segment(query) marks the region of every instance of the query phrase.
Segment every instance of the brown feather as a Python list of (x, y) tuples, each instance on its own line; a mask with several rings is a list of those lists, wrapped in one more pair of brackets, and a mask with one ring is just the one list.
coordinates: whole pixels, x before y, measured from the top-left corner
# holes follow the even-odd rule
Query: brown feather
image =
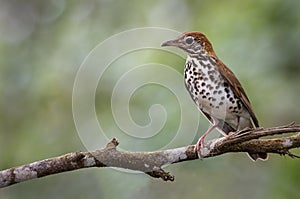
[(231, 87), (235, 95), (242, 100), (242, 102), (248, 111), (255, 126), (255, 127), (259, 127), (259, 123), (257, 117), (256, 117), (252, 108), (249, 100), (242, 86), (232, 71), (222, 62), (218, 59), (217, 64), (218, 68), (221, 74)]

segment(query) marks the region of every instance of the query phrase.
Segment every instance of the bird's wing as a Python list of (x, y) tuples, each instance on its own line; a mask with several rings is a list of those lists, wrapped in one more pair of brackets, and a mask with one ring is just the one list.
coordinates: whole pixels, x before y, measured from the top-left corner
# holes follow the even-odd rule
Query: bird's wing
[[(260, 126), (258, 120), (253, 111), (249, 100), (242, 86), (234, 74), (223, 62), (219, 61), (217, 61), (217, 64), (221, 74), (224, 78), (230, 85), (234, 93), (237, 97), (241, 99), (242, 102), (248, 111), (255, 126), (256, 127)], [(220, 59), (215, 59), (218, 60)]]

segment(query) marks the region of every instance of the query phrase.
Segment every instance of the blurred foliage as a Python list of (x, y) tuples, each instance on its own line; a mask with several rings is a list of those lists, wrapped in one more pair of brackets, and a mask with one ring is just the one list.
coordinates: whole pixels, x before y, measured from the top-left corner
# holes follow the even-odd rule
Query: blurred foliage
[[(87, 54), (99, 43), (114, 34), (132, 28), (152, 26), (170, 28), (181, 32), (195, 30), (204, 32), (212, 42), (218, 55), (238, 76), (249, 96), (262, 126), (269, 126), (285, 124), (294, 121), (300, 124), (300, 109), (298, 104), (300, 97), (300, 44), (299, 40), (300, 30), (300, 0), (273, 0), (259, 1), (255, 0), (195, 1), (189, 0), (121, 1), (95, 0), (77, 1), (55, 0), (43, 1), (31, 0), (23, 1), (0, 1), (0, 160), (0, 169), (3, 169), (62, 154), (72, 151), (85, 150), (76, 131), (72, 115), (72, 90), (76, 73)], [(201, 161), (195, 161), (170, 166), (166, 168), (176, 175), (176, 181), (172, 183), (165, 183), (140, 174), (123, 172), (110, 169), (93, 169), (56, 175), (19, 184), (0, 190), (0, 199), (25, 198), (176, 198), (191, 197), (214, 198), (299, 198), (300, 192), (299, 160), (271, 155), (269, 161), (253, 163), (244, 155), (233, 154)], [(139, 125), (145, 125), (150, 121), (146, 114), (151, 104), (159, 103), (166, 106), (168, 113), (178, 114), (176, 99), (172, 101), (172, 92), (151, 86), (151, 94), (140, 91), (131, 101), (132, 117)], [(101, 93), (99, 90), (96, 97), (97, 117), (108, 118), (104, 123), (109, 130), (111, 124), (110, 106), (101, 103), (109, 100), (110, 91)], [(178, 124), (178, 115), (167, 120), (168, 126), (162, 133), (174, 132)], [(170, 59), (168, 63), (172, 62), (175, 69), (182, 73), (183, 61)], [(151, 58), (163, 63), (170, 55), (156, 53)], [(207, 124), (203, 117), (200, 124)], [(206, 129), (201, 127), (199, 134)], [(163, 138), (170, 139), (167, 133)], [(156, 98), (154, 93), (160, 93)], [(108, 91), (110, 85), (106, 83)], [(150, 144), (147, 149), (152, 149)]]

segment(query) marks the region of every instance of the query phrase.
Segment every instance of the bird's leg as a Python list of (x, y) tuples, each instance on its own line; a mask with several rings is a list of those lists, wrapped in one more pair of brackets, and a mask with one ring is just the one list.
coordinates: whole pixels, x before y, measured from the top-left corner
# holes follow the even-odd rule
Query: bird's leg
[[(198, 152), (200, 149), (202, 145), (203, 147), (205, 137), (210, 133), (216, 128), (218, 127), (218, 122), (214, 122), (213, 126), (210, 127), (199, 139), (195, 146), (195, 152)], [(199, 153), (198, 154), (199, 156)]]
[(250, 127), (246, 127), (242, 129), (241, 128), (241, 122), (240, 124), (241, 119), (238, 115), (237, 120), (237, 129), (235, 133), (236, 134), (240, 134), (244, 132), (246, 132), (251, 129)]
[(238, 133), (241, 129), (240, 128), (240, 118), (241, 117), (237, 116), (237, 131)]

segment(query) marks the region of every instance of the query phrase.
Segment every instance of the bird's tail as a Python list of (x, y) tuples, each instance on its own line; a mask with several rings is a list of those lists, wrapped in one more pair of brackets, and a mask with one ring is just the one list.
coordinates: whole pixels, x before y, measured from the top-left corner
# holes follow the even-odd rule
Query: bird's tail
[[(255, 161), (259, 159), (265, 161), (268, 159), (268, 154), (264, 152), (261, 152), (257, 153), (247, 153), (250, 159), (254, 161)], [(257, 120), (256, 118), (256, 122), (254, 121), (250, 124), (252, 124), (252, 128), (256, 128), (260, 126), (259, 125)]]
[(264, 152), (259, 152), (261, 153), (247, 153), (250, 159), (254, 161), (258, 160), (259, 159), (265, 161), (268, 159), (268, 154)]

